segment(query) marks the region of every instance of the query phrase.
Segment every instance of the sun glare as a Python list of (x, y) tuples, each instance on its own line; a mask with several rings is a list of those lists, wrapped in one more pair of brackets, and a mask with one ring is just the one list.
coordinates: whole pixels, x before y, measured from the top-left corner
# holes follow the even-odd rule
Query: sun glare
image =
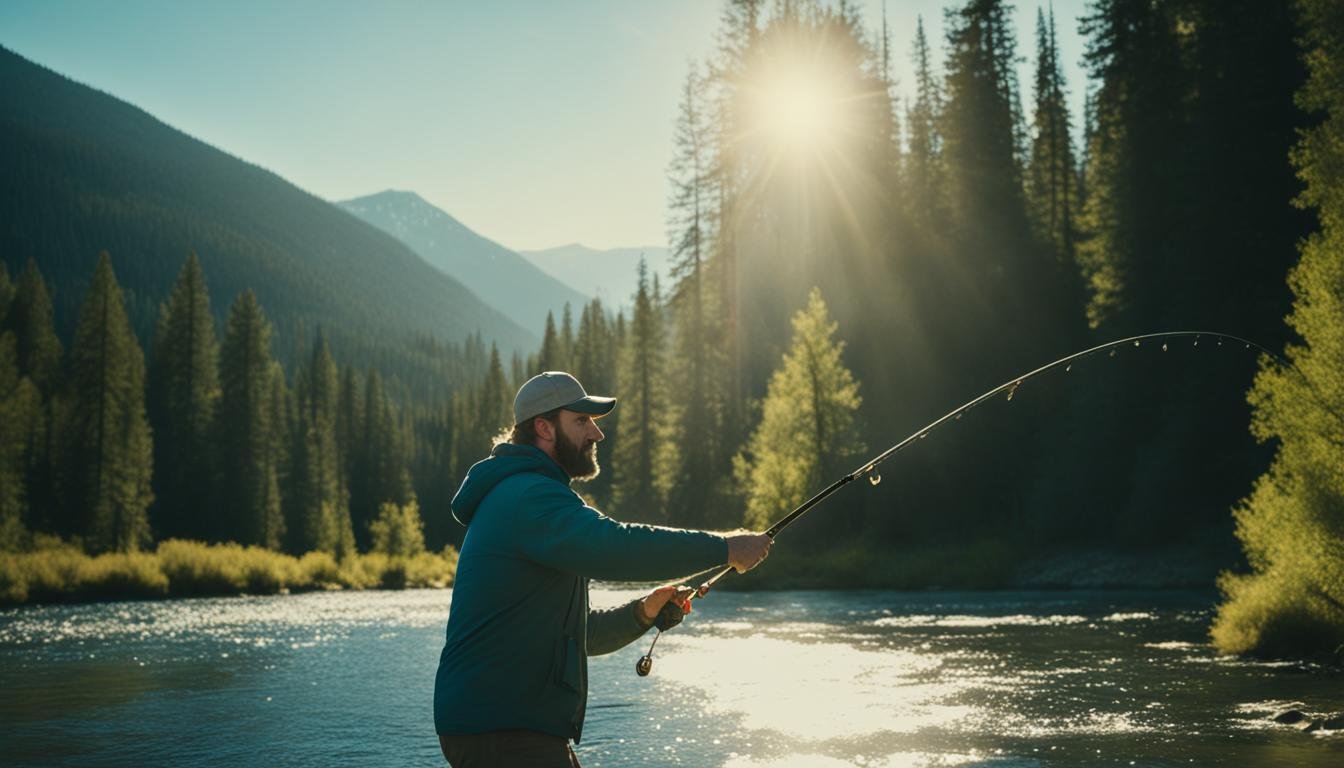
[(762, 85), (757, 94), (756, 119), (763, 133), (772, 137), (779, 148), (794, 151), (814, 150), (833, 141), (836, 124), (836, 113), (838, 105), (827, 83), (813, 71), (797, 68), (774, 72)]

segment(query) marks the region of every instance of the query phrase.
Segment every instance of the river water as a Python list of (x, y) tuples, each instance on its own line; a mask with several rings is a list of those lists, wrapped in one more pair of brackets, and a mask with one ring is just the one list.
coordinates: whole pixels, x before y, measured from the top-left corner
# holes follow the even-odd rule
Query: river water
[[(1333, 668), (1221, 658), (1205, 643), (1215, 594), (1158, 592), (1056, 592), (976, 593), (855, 591), (851, 592), (714, 593), (679, 627), (660, 640), (652, 676), (638, 679), (632, 667), (652, 636), (609, 656), (592, 659), (589, 715), (578, 754), (585, 768), (670, 765), (731, 767), (831, 766), (1344, 766), (1344, 734), (1304, 734), (1268, 721), (1269, 714), (1291, 706), (1314, 712), (1344, 711), (1344, 673)], [(35, 607), (0, 612), (0, 765), (361, 766), (441, 765), (430, 715), (433, 679), (451, 592), (420, 590)], [(594, 588), (594, 605), (617, 604), (636, 592)]]

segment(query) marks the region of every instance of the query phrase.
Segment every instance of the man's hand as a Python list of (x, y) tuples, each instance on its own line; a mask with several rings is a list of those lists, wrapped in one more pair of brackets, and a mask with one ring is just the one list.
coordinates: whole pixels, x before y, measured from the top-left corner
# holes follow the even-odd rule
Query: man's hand
[(727, 536), (727, 540), (729, 548), (729, 564), (739, 573), (745, 573), (758, 565), (768, 555), (773, 539), (764, 533), (744, 533)]
[(683, 615), (690, 613), (692, 609), (690, 599), (693, 589), (682, 589), (674, 585), (656, 588), (641, 601), (641, 616), (643, 623), (651, 625), (669, 601), (674, 601), (681, 609)]

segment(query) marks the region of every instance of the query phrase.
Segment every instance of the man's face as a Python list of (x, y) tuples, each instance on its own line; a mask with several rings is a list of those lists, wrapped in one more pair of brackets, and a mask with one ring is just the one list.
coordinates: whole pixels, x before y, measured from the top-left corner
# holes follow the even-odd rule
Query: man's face
[(556, 460), (563, 470), (574, 480), (586, 481), (595, 478), (600, 471), (596, 455), (596, 443), (605, 437), (592, 416), (563, 409), (559, 415), (559, 427), (557, 431), (555, 448)]

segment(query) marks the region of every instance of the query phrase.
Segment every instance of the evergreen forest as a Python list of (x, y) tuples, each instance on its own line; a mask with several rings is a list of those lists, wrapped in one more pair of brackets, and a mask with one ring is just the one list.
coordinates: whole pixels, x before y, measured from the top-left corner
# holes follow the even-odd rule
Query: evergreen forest
[[(0, 446), (0, 530), (8, 547), (23, 547), (34, 531), (76, 538), (91, 551), (130, 551), (169, 537), (339, 555), (371, 549), (383, 504), (418, 505), (431, 549), (462, 540), (447, 506), (462, 477), (509, 422), (515, 387), (540, 370), (571, 370), (592, 393), (618, 395), (619, 407), (602, 421), (601, 475), (577, 490), (618, 520), (715, 529), (763, 526), (870, 456), (990, 388), (1075, 350), (1150, 331), (1205, 330), (1234, 334), (1286, 353), (1293, 370), (1231, 343), (1131, 344), (1031, 381), (916, 445), (883, 468), (884, 482), (848, 490), (791, 529), (788, 544), (809, 558), (844, 552), (940, 553), (941, 568), (894, 586), (995, 586), (955, 564), (992, 550), (1011, 563), (1071, 551), (1132, 550), (1229, 569), (1215, 640), (1232, 651), (1329, 650), (1344, 643), (1344, 418), (1344, 156), (1344, 16), (1334, 0), (1094, 0), (1081, 22), (1088, 82), (1067, 82), (1055, 41), (1059, 23), (1047, 6), (1037, 10), (1033, 40), (1019, 41), (1004, 0), (950, 2), (936, 40), (922, 22), (911, 50), (893, 50), (885, 21), (875, 26), (846, 2), (724, 0), (713, 56), (689, 65), (679, 102), (668, 202), (668, 239), (676, 260), (670, 284), (647, 278), (620, 312), (595, 300), (548, 316), (535, 349), (473, 332), (450, 338), (372, 317), (352, 328), (294, 309), (319, 297), (282, 292), (228, 266), (231, 245), (202, 230), (169, 288), (124, 290), (117, 276), (140, 271), (134, 209), (100, 213), (78, 239), (61, 235), (85, 214), (76, 208), (44, 211), (52, 237), (6, 248), (0, 279), (0, 389), (5, 427)], [(917, 81), (897, 84), (890, 74), (897, 55), (913, 61)], [(91, 256), (71, 249), (101, 239), (96, 267), (71, 278)], [(1070, 90), (1087, 93), (1085, 113), (1069, 113)], [(1019, 83), (1017, 61), (1031, 61), (1032, 82)], [(227, 284), (227, 311), (207, 285)], [(36, 179), (54, 159), (22, 166)]]

